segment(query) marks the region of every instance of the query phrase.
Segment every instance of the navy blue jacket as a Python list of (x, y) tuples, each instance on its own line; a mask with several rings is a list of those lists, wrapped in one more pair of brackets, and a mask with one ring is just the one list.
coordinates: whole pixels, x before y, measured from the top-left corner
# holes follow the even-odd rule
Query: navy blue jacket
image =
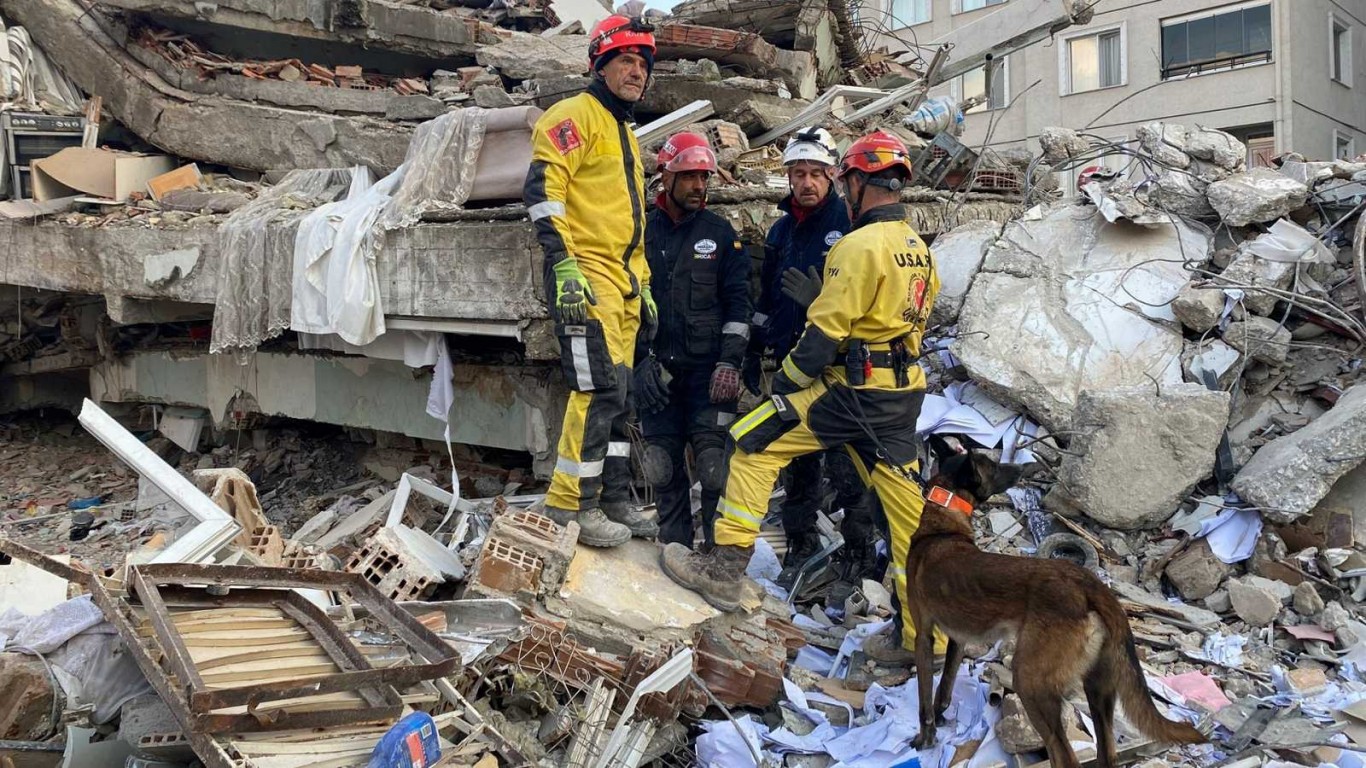
[(676, 224), (664, 209), (656, 207), (646, 219), (646, 255), (651, 273), (651, 289), (659, 311), (660, 326), (652, 346), (657, 358), (670, 370), (711, 369), (720, 361), (739, 368), (747, 347), (752, 307), (749, 293), (750, 261), (732, 226), (722, 217), (705, 209), (689, 215)]
[(808, 267), (814, 267), (823, 274), (826, 255), (836, 241), (851, 229), (845, 203), (832, 189), (823, 202), (799, 222), (793, 213), (790, 195), (778, 205), (786, 214), (774, 224), (767, 235), (761, 277), (761, 292), (753, 318), (754, 333), (750, 351), (757, 354), (765, 347), (772, 348), (776, 359), (782, 360), (796, 344), (806, 324), (806, 310), (782, 293), (781, 277), (787, 268), (797, 268), (806, 274)]

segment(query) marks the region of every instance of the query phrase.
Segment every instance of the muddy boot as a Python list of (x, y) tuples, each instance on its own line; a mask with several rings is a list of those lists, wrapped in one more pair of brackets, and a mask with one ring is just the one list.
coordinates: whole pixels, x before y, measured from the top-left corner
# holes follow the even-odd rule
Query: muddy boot
[(814, 530), (791, 535), (788, 538), (788, 548), (783, 559), (783, 568), (774, 583), (786, 590), (791, 589), (801, 567), (807, 560), (822, 550), (820, 535)]
[(709, 555), (698, 554), (682, 544), (672, 543), (664, 548), (661, 554), (661, 566), (666, 575), (675, 582), (699, 594), (711, 605), (721, 611), (734, 612), (739, 610), (746, 583), (745, 570), (754, 551), (753, 546), (745, 547), (718, 545)]
[(625, 526), (610, 520), (598, 508), (577, 512), (547, 505), (544, 513), (560, 526), (565, 526), (571, 521), (577, 522), (579, 526), (578, 542), (589, 546), (606, 548), (618, 546), (627, 542), (631, 537), (631, 530)]
[(627, 527), (633, 537), (645, 539), (656, 539), (659, 534), (659, 526), (656, 520), (644, 513), (644, 511), (627, 502), (610, 502), (602, 504), (601, 508), (604, 515), (611, 521)]

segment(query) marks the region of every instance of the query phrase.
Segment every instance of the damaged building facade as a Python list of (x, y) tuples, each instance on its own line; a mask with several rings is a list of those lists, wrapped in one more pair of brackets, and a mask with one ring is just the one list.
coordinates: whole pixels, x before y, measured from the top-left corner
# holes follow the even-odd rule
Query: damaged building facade
[[(1366, 101), (1358, 95), (1366, 69), (1366, 5), (1358, 1), (1305, 0), (1211, 3), (1198, 0), (1164, 0), (1146, 3), (1097, 3), (1092, 21), (1060, 32), (1053, 45), (1035, 47), (993, 62), (989, 97), (965, 126), (965, 140), (972, 146), (1035, 148), (1044, 128), (1057, 125), (1088, 132), (1117, 143), (1135, 143), (1139, 126), (1157, 120), (1226, 130), (1247, 144), (1252, 161), (1266, 166), (1271, 158), (1291, 149), (1308, 157), (1349, 159), (1366, 150)], [(932, 46), (948, 35), (971, 29), (990, 36), (1002, 4), (977, 0), (877, 0), (886, 31), (879, 39), (891, 50), (913, 49), (912, 43)], [(962, 99), (986, 94), (989, 85), (984, 69), (975, 69), (947, 83), (941, 92)], [(1120, 168), (1124, 159), (1115, 155), (1104, 163)]]

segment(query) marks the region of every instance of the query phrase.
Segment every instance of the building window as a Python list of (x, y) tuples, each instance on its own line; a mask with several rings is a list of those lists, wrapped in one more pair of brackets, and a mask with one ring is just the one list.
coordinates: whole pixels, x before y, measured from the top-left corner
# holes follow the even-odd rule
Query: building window
[(1351, 27), (1334, 17), (1330, 17), (1330, 75), (1332, 80), (1339, 83), (1350, 87), (1352, 83), (1353, 59), (1351, 47)]
[(1230, 6), (1162, 21), (1162, 79), (1181, 77), (1271, 61), (1273, 47), (1270, 4), (1264, 2)]
[(925, 23), (931, 20), (931, 0), (891, 0), (891, 28), (898, 29)]
[(1007, 0), (953, 0), (953, 14), (962, 13), (979, 10), (988, 7), (1003, 4)]
[(1124, 85), (1127, 80), (1124, 31), (1123, 26), (1066, 38), (1060, 51), (1063, 58), (1061, 78), (1064, 95)]
[(954, 95), (960, 102), (973, 97), (987, 97), (987, 101), (966, 111), (968, 114), (990, 110), (1003, 109), (1009, 104), (1008, 84), (1009, 80), (1009, 57), (991, 62), (992, 74), (990, 93), (987, 92), (986, 65), (969, 71), (955, 80)]
[(1334, 133), (1334, 158), (1340, 160), (1351, 160), (1356, 157), (1355, 142), (1353, 135), (1343, 133), (1335, 130)]

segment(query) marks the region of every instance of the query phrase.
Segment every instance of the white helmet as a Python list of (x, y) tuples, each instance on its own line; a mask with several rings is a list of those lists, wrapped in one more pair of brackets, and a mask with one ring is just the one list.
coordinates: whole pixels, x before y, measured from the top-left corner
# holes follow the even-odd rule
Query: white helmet
[(812, 126), (803, 129), (792, 136), (785, 147), (782, 158), (784, 166), (790, 166), (800, 161), (809, 161), (832, 167), (838, 163), (838, 156), (833, 137), (827, 129)]

